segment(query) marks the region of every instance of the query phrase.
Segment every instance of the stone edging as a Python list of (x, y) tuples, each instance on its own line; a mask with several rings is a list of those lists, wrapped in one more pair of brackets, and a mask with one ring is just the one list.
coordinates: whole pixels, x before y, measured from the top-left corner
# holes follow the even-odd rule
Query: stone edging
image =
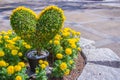
[(95, 41), (88, 40), (84, 38), (81, 38), (80, 45), (82, 49), (82, 54), (81, 54), (85, 60), (86, 65), (85, 66), (82, 73), (81, 74), (78, 78), (77, 80), (120, 80), (120, 59), (113, 51), (108, 48), (97, 48), (93, 45), (95, 45)]

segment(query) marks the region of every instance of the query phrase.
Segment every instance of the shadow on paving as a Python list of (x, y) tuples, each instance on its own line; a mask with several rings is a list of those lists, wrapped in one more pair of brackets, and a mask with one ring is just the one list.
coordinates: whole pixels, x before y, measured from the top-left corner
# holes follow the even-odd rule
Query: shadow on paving
[(94, 63), (95, 64), (107, 66), (116, 68), (120, 68), (120, 61), (87, 61), (90, 63)]

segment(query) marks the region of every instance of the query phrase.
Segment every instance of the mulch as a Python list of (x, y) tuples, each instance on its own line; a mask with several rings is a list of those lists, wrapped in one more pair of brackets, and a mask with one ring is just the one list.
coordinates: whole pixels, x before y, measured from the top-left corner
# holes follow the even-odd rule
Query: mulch
[(81, 53), (78, 54), (78, 58), (76, 60), (75, 58), (76, 68), (71, 71), (70, 74), (71, 75), (65, 76), (63, 78), (63, 80), (76, 80), (82, 72), (83, 69), (85, 65), (85, 61), (82, 55), (81, 54)]

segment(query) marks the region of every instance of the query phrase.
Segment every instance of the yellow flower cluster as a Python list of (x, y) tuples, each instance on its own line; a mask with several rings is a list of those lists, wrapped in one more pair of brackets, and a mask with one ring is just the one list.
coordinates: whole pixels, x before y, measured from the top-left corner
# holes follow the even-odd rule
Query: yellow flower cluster
[(60, 44), (60, 41), (58, 40), (54, 40), (54, 44), (56, 45)]
[(25, 66), (24, 62), (19, 62), (18, 65), (13, 66), (11, 65), (7, 67), (7, 73), (10, 75), (15, 74), (13, 73), (17, 72), (21, 71), (22, 67), (26, 67)]
[(21, 69), (22, 69), (20, 65), (16, 65), (15, 64), (14, 69), (16, 72), (21, 71)]
[(22, 80), (22, 77), (20, 76), (16, 76), (15, 80)]
[(79, 46), (78, 51), (81, 51), (81, 48)]
[(2, 31), (0, 32), (0, 36), (1, 34), (4, 35), (10, 35), (14, 32), (11, 30), (6, 31), (8, 32)]
[(72, 64), (75, 62), (72, 60), (70, 60), (69, 63)]
[(21, 43), (26, 47), (24, 48), (30, 49), (32, 47), (30, 45), (25, 42)]
[(23, 55), (22, 52), (19, 52), (18, 55), (19, 56), (21, 57)]
[(0, 57), (3, 57), (5, 55), (4, 51), (0, 50)]
[(11, 53), (13, 56), (17, 55), (18, 51), (19, 50), (12, 50)]
[(22, 10), (27, 11), (33, 15), (36, 19), (38, 18), (35, 12), (30, 9), (23, 6), (21, 6), (17, 7), (17, 8), (13, 10), (13, 12), (11, 16), (15, 13), (15, 12), (20, 11)]
[(71, 48), (67, 48), (66, 47), (65, 52), (67, 55), (71, 55), (72, 53), (72, 49)]
[(76, 36), (74, 35), (80, 35), (82, 33), (78, 32), (77, 32), (69, 28), (65, 28), (61, 31), (63, 36), (66, 37), (72, 35)]
[(4, 67), (8, 65), (7, 64), (4, 60), (0, 60), (0, 67)]
[(49, 65), (47, 61), (39, 60), (40, 67), (43, 69), (44, 69)]
[(60, 40), (61, 39), (61, 35), (57, 34), (54, 39), (56, 40)]
[(64, 73), (65, 76), (69, 75), (70, 71), (71, 70), (67, 69), (66, 70)]
[(56, 56), (58, 59), (62, 59), (63, 57), (64, 56), (60, 53), (57, 53)]
[(71, 48), (76, 48), (77, 47), (76, 44), (78, 42), (78, 38), (71, 38), (73, 39), (68, 39), (69, 45), (70, 43)]
[(8, 66), (7, 70), (8, 74), (11, 74), (9, 75), (14, 74), (15, 70), (14, 72), (14, 66)]
[(25, 63), (24, 62), (19, 62), (18, 65), (22, 66), (20, 67), (25, 67)]
[(63, 61), (60, 65), (60, 69), (63, 70), (67, 69), (67, 64), (64, 62)]

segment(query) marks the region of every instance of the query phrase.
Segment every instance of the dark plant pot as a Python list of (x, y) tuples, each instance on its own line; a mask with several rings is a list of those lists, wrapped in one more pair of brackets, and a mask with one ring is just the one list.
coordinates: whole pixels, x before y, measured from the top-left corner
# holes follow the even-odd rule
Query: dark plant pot
[(40, 59), (43, 60), (47, 60), (48, 55), (49, 57), (49, 52), (48, 51), (44, 51), (45, 54), (39, 55), (41, 56), (36, 55), (36, 52), (38, 51), (33, 50), (31, 51), (29, 51), (26, 55), (26, 56), (28, 59), (28, 60), (30, 67), (30, 71), (33, 73), (35, 73), (35, 69), (38, 64), (38, 62)]

